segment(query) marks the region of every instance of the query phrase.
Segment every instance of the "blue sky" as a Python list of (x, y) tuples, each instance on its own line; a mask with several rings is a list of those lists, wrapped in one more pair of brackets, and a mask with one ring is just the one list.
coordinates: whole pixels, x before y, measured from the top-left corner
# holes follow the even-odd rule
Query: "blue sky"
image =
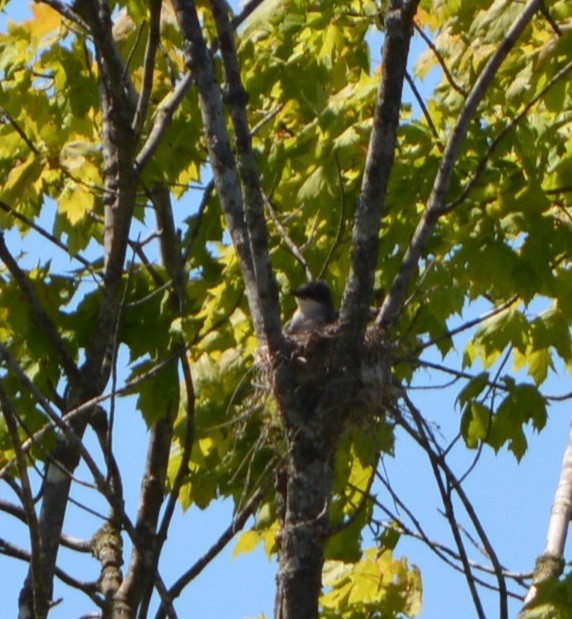
[[(571, 406), (562, 403), (550, 407), (548, 427), (539, 435), (528, 431), (529, 451), (519, 465), (512, 455), (502, 451), (497, 455), (485, 448), (478, 467), (466, 481), (466, 488), (504, 565), (516, 571), (532, 571), (535, 558), (543, 549), (551, 506), (570, 427)], [(177, 604), (181, 617), (191, 616), (207, 619), (254, 617), (264, 612), (270, 618), (273, 613), (275, 567), (259, 548), (249, 555), (232, 556), (233, 542), (188, 588)], [(451, 544), (447, 523), (439, 513), (440, 503), (427, 460), (403, 433), (398, 433), (395, 458), (385, 458), (384, 465), (393, 486), (424, 525), (429, 536), (437, 541)], [(231, 505), (221, 502), (202, 511), (192, 507), (184, 516), (179, 510), (174, 521), (161, 565), (162, 578), (169, 584), (196, 560), (204, 554), (231, 520)], [(444, 565), (419, 542), (403, 538), (396, 550), (396, 555), (404, 555), (421, 569), (424, 581), (424, 606), (421, 619), (437, 619), (475, 616), (463, 577)], [(135, 514), (144, 454), (133, 447), (146, 443), (146, 430), (130, 399), (122, 399), (116, 417), (120, 468), (127, 473), (125, 485), (128, 512)], [(453, 437), (458, 429), (460, 412), (454, 408), (454, 391), (419, 391), (413, 392), (413, 399), (427, 418), (446, 436)], [(26, 571), (25, 564), (0, 556), (0, 592), (4, 607), (15, 616), (17, 596)], [(55, 598), (64, 596), (64, 601), (49, 615), (55, 619), (78, 617), (92, 609), (89, 601), (56, 583)], [(65, 530), (66, 534), (87, 539), (102, 521), (72, 506), (67, 516)], [(1, 537), (27, 548), (27, 530), (12, 519), (0, 514)], [(98, 567), (91, 557), (78, 558), (63, 549), (59, 564), (74, 569), (85, 563), (87, 578), (96, 578)], [(6, 240), (14, 252), (26, 248), (32, 257), (45, 249), (33, 236), (23, 242), (14, 234)], [(560, 393), (569, 390), (569, 378), (564, 368), (559, 368), (559, 374), (546, 385), (545, 392)], [(474, 454), (461, 447), (454, 452), (453, 460), (460, 470), (469, 465)], [(25, 2), (14, 1), (8, 5), (8, 14), (16, 21), (28, 12)], [(419, 375), (419, 384), (441, 383), (444, 378), (434, 371)], [(75, 499), (93, 501), (93, 491), (79, 487), (74, 492)], [(485, 596), (488, 617), (497, 616), (495, 596)], [(426, 48), (417, 40), (412, 53), (414, 57)], [(477, 549), (471, 549), (471, 558), (486, 563)], [(1, 485), (0, 498), (15, 500)], [(77, 474), (79, 478), (90, 479), (81, 467)], [(383, 489), (375, 487), (380, 499), (386, 500)], [(101, 514), (107, 513), (106, 505), (100, 504)], [(374, 39), (372, 57), (376, 58), (376, 43)], [(0, 30), (5, 28), (5, 21), (0, 18)], [(516, 604), (510, 614), (516, 614)]]

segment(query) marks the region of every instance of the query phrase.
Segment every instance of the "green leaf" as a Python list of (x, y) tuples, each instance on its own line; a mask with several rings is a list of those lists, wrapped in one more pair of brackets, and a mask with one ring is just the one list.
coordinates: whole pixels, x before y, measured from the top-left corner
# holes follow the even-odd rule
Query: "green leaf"
[(535, 430), (540, 430), (545, 426), (547, 418), (546, 401), (535, 386), (528, 384), (516, 384), (510, 387), (509, 394), (504, 398), (499, 407), (494, 418), (492, 428), (487, 442), (497, 450), (505, 443), (519, 461), (527, 450), (527, 441), (522, 428), (530, 422)]
[(465, 407), (462, 418), (461, 425), (461, 430), (467, 447), (474, 449), (484, 440), (488, 437), (492, 424), (492, 411), (480, 402), (470, 401)]
[(476, 399), (478, 395), (482, 392), (489, 382), (489, 372), (482, 372), (469, 380), (457, 397), (457, 403), (462, 407), (472, 400)]
[[(138, 394), (137, 405), (149, 427), (161, 419), (175, 416), (179, 405), (179, 379), (176, 364), (173, 362), (167, 365), (152, 377), (142, 382), (135, 390)], [(142, 375), (154, 367), (156, 363), (145, 361), (134, 367), (132, 378)]]

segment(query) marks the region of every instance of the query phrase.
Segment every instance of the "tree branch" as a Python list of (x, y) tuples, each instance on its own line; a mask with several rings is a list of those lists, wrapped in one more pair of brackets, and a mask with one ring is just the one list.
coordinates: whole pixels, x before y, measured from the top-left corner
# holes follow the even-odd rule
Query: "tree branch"
[[(412, 91), (425, 119), (430, 130), (436, 140), (439, 140), (439, 135), (437, 130), (434, 124), (428, 109), (413, 79), (407, 70), (405, 73), (405, 78), (411, 90)], [(441, 142), (437, 142), (438, 147), (442, 148)]]
[[(266, 480), (253, 495), (242, 511), (234, 518), (232, 522), (211, 547), (193, 566), (180, 576), (168, 592), (171, 599), (176, 599), (190, 582), (199, 575), (202, 571), (224, 548), (245, 525), (247, 521), (257, 508), (263, 499), (271, 484), (271, 479)], [(165, 619), (165, 612), (163, 606), (161, 606), (155, 615), (155, 619)]]
[(142, 85), (138, 100), (137, 105), (132, 124), (134, 130), (137, 134), (141, 130), (147, 114), (148, 107), (153, 85), (153, 78), (156, 54), (160, 41), (160, 28), (162, 0), (150, 0), (149, 5), (149, 31), (143, 64), (143, 74)]
[(400, 268), (376, 318), (376, 326), (381, 327), (388, 327), (396, 322), (418, 264), (436, 223), (445, 206), (445, 200), (458, 154), (465, 138), (471, 121), (476, 112), (478, 105), (483, 98), (502, 63), (541, 4), (543, 0), (530, 0), (521, 14), (514, 22), (503, 41), (487, 63), (474, 85), (456, 122), (446, 146), (442, 159), (425, 212), (421, 218), (403, 258)]
[(467, 93), (458, 85), (450, 72), (442, 55), (435, 45), (420, 26), (414, 24), (415, 29), (431, 50), (435, 56), (450, 86), (465, 99), (467, 98)]
[[(104, 605), (101, 599), (98, 595), (98, 590), (97, 583), (93, 582), (83, 582), (76, 579), (60, 568), (56, 566), (55, 574), (63, 583), (82, 592), (97, 606), (103, 609)], [(30, 553), (0, 538), (0, 553), (17, 559), (30, 564), (31, 558)]]
[[(20, 213), (14, 208), (0, 200), (0, 209), (1, 209), (8, 213), (17, 220), (23, 223), (28, 227), (32, 229), (64, 252), (69, 255), (69, 248), (55, 236), (37, 224), (31, 219)], [(81, 263), (94, 279), (97, 283), (101, 279), (99, 275), (95, 270), (89, 261), (79, 254), (74, 254), (71, 257)]]
[[(77, 2), (73, 7), (89, 26), (93, 39), (101, 80), (100, 94), (103, 122), (104, 198), (104, 279), (101, 304), (90, 345), (86, 348), (85, 362), (81, 369), (81, 385), (70, 382), (65, 407), (72, 409), (100, 394), (108, 381), (114, 356), (115, 334), (121, 310), (121, 284), (129, 231), (135, 203), (138, 178), (133, 167), (133, 159), (137, 138), (131, 127), (137, 101), (135, 92), (113, 38), (111, 12), (107, 0), (97, 2)], [(91, 469), (89, 455), (82, 447), (81, 440), (88, 421), (88, 414), (74, 418), (73, 425), (64, 424), (60, 427), (57, 419), (51, 418), (63, 432), (57, 436), (53, 454), (54, 460), (48, 464), (40, 517), (42, 572), (44, 576), (47, 596), (51, 596), (53, 588), (53, 577), (71, 484), (71, 477), (62, 471), (74, 472), (81, 455)], [(20, 613), (24, 616), (32, 614), (31, 574), (29, 574), (20, 594)], [(97, 475), (97, 466), (91, 474)]]
[(80, 27), (80, 29), (86, 33), (89, 32), (89, 27), (85, 21), (79, 16), (79, 14), (58, 0), (39, 0), (44, 4), (51, 7), (55, 11), (67, 19), (71, 22)]
[(297, 260), (304, 270), (308, 281), (313, 279), (311, 271), (299, 247), (294, 242), (280, 220), (269, 197), (265, 195), (265, 200), (270, 219), (293, 257)]
[[(72, 424), (79, 418), (85, 416), (87, 412), (91, 411), (98, 405), (118, 395), (126, 394), (132, 391), (151, 378), (155, 376), (178, 358), (178, 353), (172, 353), (167, 358), (160, 361), (143, 374), (132, 380), (127, 382), (122, 388), (95, 397), (86, 401), (74, 408), (67, 411), (61, 420), (65, 423)], [(54, 430), (57, 425), (47, 424), (44, 427), (37, 431), (28, 439), (22, 445), (23, 451), (27, 453), (46, 433)], [(30, 392), (36, 398), (42, 398), (37, 401), (44, 410), (51, 409), (49, 402), (45, 399), (39, 391), (35, 390)], [(15, 464), (15, 460), (9, 460), (0, 470), (0, 479), (4, 479)], [(0, 354), (4, 354), (7, 349), (0, 345)], [(23, 379), (27, 377), (22, 373)], [(33, 383), (28, 384), (33, 388)], [(52, 411), (55, 416), (56, 412)]]
[[(175, 113), (188, 91), (194, 83), (196, 77), (191, 70), (183, 78), (180, 83), (176, 86), (167, 100), (160, 108), (157, 112), (156, 117), (151, 130), (143, 146), (139, 152), (135, 160), (135, 166), (137, 170), (142, 171), (152, 158), (170, 124)], [(242, 11), (239, 15), (235, 16), (232, 22), (234, 28), (236, 28), (265, 0), (252, 0), (244, 6)]]
[[(434, 438), (428, 436), (427, 423), (409, 398), (404, 393), (404, 400), (414, 419), (418, 430), (416, 434), (402, 419), (402, 425), (425, 450), (431, 462), (448, 517), (450, 516), (451, 531), (456, 541), (462, 558), (466, 576), (469, 587), (472, 592), (474, 587), (472, 571), (459, 534), (457, 525), (454, 520), (453, 505), (449, 495), (453, 490), (459, 498), (463, 507), (482, 543), (493, 567), (498, 584), (499, 596), (499, 619), (508, 619), (507, 594), (506, 584), (502, 567), (497, 555), (471, 503), (462, 486), (446, 462), (444, 454), (435, 453), (431, 447), (431, 440), (436, 442)], [(473, 595), (476, 610), (480, 607), (480, 600), (475, 588)], [(447, 489), (443, 486), (439, 471), (443, 472), (447, 481)]]
[(533, 583), (526, 596), (523, 610), (518, 617), (526, 617), (525, 610), (533, 605), (538, 593), (538, 585), (550, 579), (557, 578), (562, 573), (565, 562), (563, 556), (568, 530), (572, 516), (572, 425), (563, 459), (558, 484), (555, 495), (548, 527), (546, 545), (543, 553), (537, 559), (533, 579)]
[(272, 272), (268, 242), (269, 235), (264, 216), (264, 201), (258, 168), (252, 147), (252, 140), (246, 110), (248, 96), (241, 80), (240, 70), (231, 23), (228, 17), (225, 0), (210, 0), (214, 17), (227, 85), (226, 102), (229, 109), (235, 135), (238, 166), (238, 173), (242, 187), (246, 223), (255, 277), (256, 289), (255, 293), (247, 292), (251, 312), (256, 332), (261, 342), (268, 345), (271, 352), (284, 349), (279, 309), (277, 285)]
[[(463, 573), (464, 569), (459, 554), (449, 547), (437, 541), (430, 539), (413, 513), (399, 497), (388, 481), (378, 473), (377, 477), (389, 493), (392, 500), (396, 506), (404, 511), (413, 524), (415, 531), (407, 526), (398, 515), (392, 512), (377, 499), (373, 498), (374, 503), (393, 521), (397, 524), (396, 531), (421, 541), (441, 560), (458, 572)], [(525, 586), (523, 582), (526, 578), (530, 578), (530, 574), (518, 573), (503, 569), (504, 578), (509, 578), (521, 586)], [(496, 575), (495, 568), (487, 565), (482, 565), (470, 560), (471, 567), (489, 575)], [(481, 586), (498, 592), (499, 589), (483, 579), (475, 577), (475, 581)], [(506, 591), (509, 597), (522, 600), (523, 596), (514, 592)]]
[(534, 105), (544, 97), (551, 88), (572, 71), (572, 61), (570, 61), (559, 71), (549, 81), (525, 106), (521, 112), (512, 118), (510, 122), (499, 132), (491, 142), (473, 174), (457, 198), (443, 208), (443, 212), (448, 212), (456, 208), (463, 203), (486, 169), (486, 166), (492, 155), (505, 136), (523, 120)]
[(27, 527), (29, 532), (31, 552), (30, 561), (30, 572), (32, 576), (33, 607), (36, 617), (44, 617), (47, 613), (50, 601), (46, 594), (40, 560), (41, 539), (27, 467), (26, 458), (23, 451), (18, 429), (17, 414), (12, 403), (4, 389), (3, 381), (0, 379), (0, 404), (10, 439), (10, 443), (15, 452), (18, 471), (21, 482), (21, 499), (25, 514)]
[(463, 568), (463, 573), (470, 591), (474, 606), (479, 619), (487, 619), (476, 587), (474, 578), (464, 543), (458, 528), (454, 511), (454, 506), (450, 494), (452, 489), (448, 479), (446, 485), (441, 475), (441, 468), (442, 460), (432, 449), (424, 429), (424, 421), (420, 418), (417, 410), (405, 395), (405, 400), (409, 409), (412, 413), (417, 427), (417, 432), (402, 420), (402, 425), (408, 432), (423, 448), (429, 459), (445, 511), (445, 516), (449, 523), (450, 529), (454, 539)]
[(414, 17), (420, 0), (403, 1), (392, 0), (385, 21), (385, 35), (381, 73), (371, 134), (360, 195), (356, 208), (352, 233), (352, 243), (353, 251), (350, 271), (343, 297), (340, 316), (344, 344), (342, 348), (350, 347), (354, 342), (361, 342), (368, 320), (379, 247), (379, 231), (390, 174), (393, 164), (403, 85)]

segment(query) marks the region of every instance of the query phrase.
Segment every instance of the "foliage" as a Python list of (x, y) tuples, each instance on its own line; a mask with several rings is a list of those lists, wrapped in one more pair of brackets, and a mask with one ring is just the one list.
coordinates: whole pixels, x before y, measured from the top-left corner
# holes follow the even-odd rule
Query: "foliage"
[[(461, 365), (450, 370), (458, 380), (459, 430), (468, 449), (509, 449), (519, 461), (527, 450), (526, 426), (540, 432), (547, 422), (549, 401), (542, 389), (559, 364), (572, 370), (572, 301), (570, 180), (572, 167), (572, 82), (568, 66), (572, 53), (572, 7), (564, 0), (551, 0), (534, 19), (499, 70), (468, 129), (446, 197), (447, 209), (436, 223), (409, 288), (409, 300), (388, 335), (394, 357), (394, 378), (406, 389), (415, 382), (433, 353), (449, 363), (453, 352), (460, 353)], [(206, 509), (216, 498), (232, 499), (237, 515), (286, 458), (287, 443), (280, 415), (255, 362), (258, 343), (251, 324), (244, 284), (217, 194), (209, 185), (211, 171), (197, 92), (192, 88), (181, 100), (149, 164), (140, 172), (127, 265), (121, 279), (121, 316), (115, 332), (115, 353), (125, 350), (127, 359), (117, 373), (125, 395), (137, 395), (137, 410), (149, 429), (177, 413), (165, 487), (175, 490), (182, 507)], [(339, 306), (350, 268), (352, 247), (351, 227), (360, 197), (380, 75), (372, 45), (382, 38), (387, 2), (268, 0), (237, 29), (236, 41), (260, 181), (266, 197), (272, 267), (283, 299), (282, 317), (285, 321), (295, 308), (288, 294), (302, 282), (305, 270), (317, 278), (326, 273)], [(94, 332), (105, 283), (105, 121), (99, 94), (101, 71), (92, 39), (47, 4), (35, 2), (32, 19), (10, 24), (0, 38), (0, 179), (1, 221), (9, 245), (41, 231), (38, 255), (16, 257), (38, 303), (60, 335), (68, 355), (79, 368), (98, 334)], [(378, 306), (392, 285), (430, 195), (451, 128), (480, 72), (521, 12), (521, 3), (496, 0), (478, 4), (463, 0), (422, 1), (415, 26), (434, 42), (414, 66), (417, 79), (444, 64), (448, 71), (424, 101), (423, 112), (404, 107), (381, 227), (373, 300)], [(363, 531), (373, 518), (374, 506), (367, 500), (382, 454), (392, 454), (398, 423), (395, 411), (385, 411), (376, 418), (350, 424), (339, 440), (330, 512), (332, 526), (341, 528), (325, 545), (324, 594), (321, 599), (323, 617), (413, 617), (421, 609), (421, 578), (418, 569), (386, 548), (363, 550)], [(18, 410), (22, 440), (52, 422), (38, 401), (38, 394), (63, 410), (66, 371), (32, 306), (12, 268), (0, 272), (0, 331), (3, 343), (36, 392), (3, 365), (2, 388)], [(187, 71), (188, 61), (173, 7), (164, 2), (148, 109), (136, 139), (142, 149)], [(134, 88), (139, 93), (144, 85), (149, 16), (146, 2), (123, 0), (114, 3), (114, 42)], [(185, 290), (181, 313), (168, 282), (173, 278), (148, 232), (157, 228), (149, 190), (158, 183), (167, 185), (175, 201), (173, 212), (184, 262)], [(280, 492), (269, 486), (255, 509), (255, 525), (239, 537), (235, 552), (251, 551), (261, 541), (270, 556), (279, 551)], [(192, 369), (194, 394), (187, 393), (176, 365), (165, 363), (183, 342)], [(209, 3), (197, 2), (208, 42), (217, 38)], [(14, 446), (0, 426), (0, 465), (13, 463)], [(47, 459), (52, 432), (30, 459)], [(467, 321), (476, 308), (488, 311), (488, 319)], [(189, 447), (189, 407), (192, 403), (192, 443)], [(60, 265), (62, 256), (74, 265), (72, 273)], [(216, 71), (223, 74), (220, 54), (215, 54)], [(303, 256), (302, 263), (292, 255), (293, 244)]]
[(410, 617), (415, 616), (421, 611), (421, 582), (418, 570), (409, 568), (405, 559), (394, 560), (391, 549), (380, 552), (376, 549), (368, 549), (361, 561), (349, 565), (338, 562), (327, 563), (324, 568), (324, 585), (332, 590), (324, 594), (321, 601), (324, 617), (342, 617), (355, 618), (366, 617), (379, 618)]
[(564, 619), (570, 616), (570, 609), (572, 605), (571, 590), (571, 578), (568, 572), (563, 578), (559, 579), (551, 578), (539, 584), (539, 593), (533, 604), (524, 611), (522, 615), (523, 619)]

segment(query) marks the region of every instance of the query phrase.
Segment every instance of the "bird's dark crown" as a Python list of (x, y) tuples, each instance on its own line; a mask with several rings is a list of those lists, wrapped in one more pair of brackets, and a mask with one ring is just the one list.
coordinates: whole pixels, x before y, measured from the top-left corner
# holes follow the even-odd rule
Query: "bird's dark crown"
[(297, 297), (302, 299), (306, 299), (329, 305), (332, 305), (332, 297), (329, 285), (325, 281), (319, 280), (313, 280), (293, 291), (292, 294)]

